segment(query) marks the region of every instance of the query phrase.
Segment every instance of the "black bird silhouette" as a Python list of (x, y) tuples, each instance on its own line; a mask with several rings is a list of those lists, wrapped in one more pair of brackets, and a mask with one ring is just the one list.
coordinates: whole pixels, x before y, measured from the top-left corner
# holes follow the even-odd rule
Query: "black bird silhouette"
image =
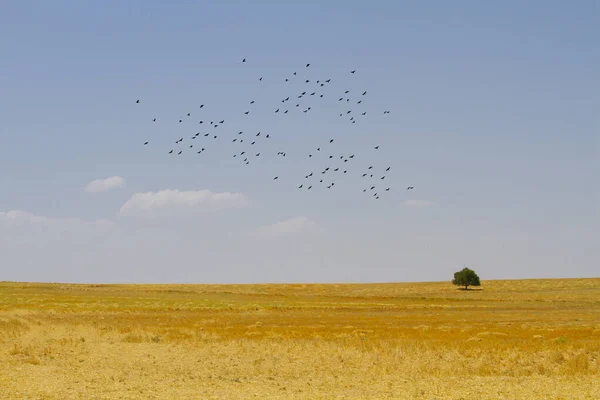
[(263, 78), (261, 78), (263, 77), (259, 78), (259, 81), (262, 81)]
[(287, 110), (283, 113), (286, 114), (287, 114), (289, 110)]
[(279, 109), (278, 109), (274, 112), (277, 113), (279, 112)]
[(357, 70), (352, 70), (351, 72), (353, 75), (356, 71)]
[(156, 118), (155, 119), (154, 117), (153, 122), (156, 122)]
[(173, 150), (171, 150), (170, 149), (169, 154), (172, 154), (173, 152)]
[(345, 94), (348, 94), (350, 92), (347, 90), (346, 89)]
[(191, 113), (187, 113), (187, 116), (191, 116)]
[(411, 186), (410, 185), (407, 189), (407, 190), (411, 190), (415, 188)]
[(246, 111), (245, 114), (248, 115), (249, 113), (249, 111)]
[(205, 107), (204, 106), (204, 104), (202, 104), (198, 107), (201, 108)]
[(374, 149), (379, 149), (379, 146), (375, 146)]
[(361, 100), (357, 102), (357, 104), (361, 104), (362, 100)]
[(179, 120), (179, 123), (183, 122), (181, 121), (183, 120)]
[(222, 124), (226, 121), (224, 120), (222, 120), (218, 123)]
[(390, 167), (388, 167), (385, 171), (387, 172), (388, 171), (392, 168)]
[(373, 166), (371, 166), (368, 168), (369, 170), (373, 168)]
[(330, 139), (329, 143), (332, 143), (334, 140), (335, 139)]
[(245, 58), (241, 61), (245, 63), (246, 62), (246, 58)]
[(363, 96), (367, 94), (367, 91), (364, 91), (362, 94)]
[(366, 177), (368, 175), (366, 173), (362, 175), (362, 177)]
[(277, 180), (278, 178), (278, 176), (274, 177), (274, 180)]
[(313, 187), (311, 186), (309, 186), (308, 189), (309, 190)]
[(302, 184), (297, 188), (300, 189), (303, 187), (303, 184)]
[(147, 141), (143, 144), (146, 145), (150, 142)]
[(379, 179), (383, 179), (381, 180), (385, 179), (385, 176), (383, 176)]
[(390, 191), (390, 188), (387, 188), (384, 190), (389, 191)]
[(310, 63), (306, 64), (306, 67), (309, 67), (310, 65)]
[(332, 80), (330, 79), (329, 79), (324, 82), (328, 83)]
[(179, 155), (183, 152), (181, 151), (179, 151), (178, 154)]

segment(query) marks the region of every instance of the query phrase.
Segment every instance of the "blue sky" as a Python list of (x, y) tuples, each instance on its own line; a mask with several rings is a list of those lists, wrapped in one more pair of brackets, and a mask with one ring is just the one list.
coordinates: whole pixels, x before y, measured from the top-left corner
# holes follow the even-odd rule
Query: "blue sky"
[[(7, 280), (86, 282), (149, 282), (410, 281), (451, 279), (453, 272), (467, 265), (479, 272), (482, 279), (598, 276), (600, 224), (599, 172), (600, 92), (600, 6), (596, 1), (460, 2), (325, 2), (301, 5), (284, 2), (7, 1), (0, 14), (0, 277)], [(336, 139), (331, 154), (357, 154), (348, 175), (332, 191), (316, 185), (311, 192), (296, 189), (308, 172), (318, 173), (328, 161), (306, 158), (317, 147), (327, 147), (329, 138)], [(305, 90), (302, 82), (284, 83), (294, 71), (310, 80), (332, 78), (309, 114), (274, 115), (281, 99)], [(229, 140), (239, 131), (268, 133), (273, 137), (260, 145), (261, 158), (247, 166), (232, 158), (237, 146)], [(218, 135), (200, 156), (187, 150), (200, 119), (226, 120)], [(367, 186), (359, 175), (370, 164), (380, 169), (393, 166), (385, 181), (391, 189), (377, 201), (361, 192)], [(362, 110), (368, 114), (355, 125), (337, 116), (343, 91), (368, 92)], [(85, 191), (87, 183), (117, 176), (122, 182), (99, 192)], [(181, 157), (166, 154), (173, 148), (184, 148)], [(184, 136), (183, 146), (173, 143)]]

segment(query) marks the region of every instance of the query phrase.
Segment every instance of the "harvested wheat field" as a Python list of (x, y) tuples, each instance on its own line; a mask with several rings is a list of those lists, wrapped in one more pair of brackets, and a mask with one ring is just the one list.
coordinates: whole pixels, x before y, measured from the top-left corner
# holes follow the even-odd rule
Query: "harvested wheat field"
[(449, 399), (600, 399), (600, 279), (556, 279), (552, 280), (484, 281), (480, 290), (460, 291), (448, 283), (203, 285), (87, 285), (0, 282), (0, 399)]

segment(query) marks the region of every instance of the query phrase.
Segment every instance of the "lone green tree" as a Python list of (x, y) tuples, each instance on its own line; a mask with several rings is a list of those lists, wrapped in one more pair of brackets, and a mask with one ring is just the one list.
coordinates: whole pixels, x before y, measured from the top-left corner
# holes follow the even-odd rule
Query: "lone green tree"
[(463, 287), (464, 285), (464, 290), (467, 290), (469, 286), (480, 286), (480, 279), (476, 273), (472, 270), (468, 268), (465, 268), (462, 270), (454, 273), (454, 279), (451, 281), (454, 285)]

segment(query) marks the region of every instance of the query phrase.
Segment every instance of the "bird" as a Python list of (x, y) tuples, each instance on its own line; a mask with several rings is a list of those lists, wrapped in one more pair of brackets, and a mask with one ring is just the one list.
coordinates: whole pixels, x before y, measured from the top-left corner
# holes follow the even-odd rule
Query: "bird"
[(245, 114), (248, 115), (249, 113), (249, 111), (246, 111)]
[(156, 122), (156, 118), (155, 119), (154, 117), (153, 122)]
[(357, 71), (355, 70), (349, 71), (352, 73), (353, 74)]
[(406, 190), (411, 190), (415, 188), (411, 186), (410, 186), (406, 188), (408, 189)]
[(140, 100), (136, 100), (136, 104), (139, 104), (140, 102)]
[(379, 149), (379, 146), (375, 146), (374, 149), (377, 149), (375, 150)]
[(346, 89), (345, 94), (348, 94), (349, 92), (349, 90), (347, 90)]
[(389, 191), (390, 191), (390, 188), (387, 188), (384, 190)]
[(312, 187), (312, 185), (307, 188), (309, 191)]
[(205, 107), (204, 106), (204, 104), (202, 104), (198, 107), (201, 108)]
[(310, 65), (310, 63), (306, 64), (306, 67), (309, 67)]
[(150, 142), (147, 141), (143, 144), (146, 145)]
[(302, 184), (297, 188), (300, 189), (303, 187), (303, 184)]
[(170, 149), (169, 154), (172, 154), (173, 152), (173, 150), (171, 150)]
[(388, 172), (386, 171), (390, 171), (391, 167), (388, 167), (385, 171)]
[(187, 116), (191, 116), (191, 113), (187, 113)]
[(274, 180), (277, 180), (278, 178), (278, 176), (274, 177)]
[(363, 96), (367, 94), (367, 91), (364, 91), (362, 94)]
[(278, 109), (274, 112), (277, 113), (279, 112), (279, 109)]
[(246, 58), (245, 57), (242, 61), (244, 64), (246, 62)]
[(263, 78), (261, 77), (260, 76), (259, 81), (262, 81)]
[(335, 139), (330, 139), (329, 143), (332, 143), (334, 140)]
[(224, 120), (222, 120), (218, 123), (222, 124), (226, 121)]
[(182, 154), (182, 151), (180, 151), (179, 150), (178, 155)]

